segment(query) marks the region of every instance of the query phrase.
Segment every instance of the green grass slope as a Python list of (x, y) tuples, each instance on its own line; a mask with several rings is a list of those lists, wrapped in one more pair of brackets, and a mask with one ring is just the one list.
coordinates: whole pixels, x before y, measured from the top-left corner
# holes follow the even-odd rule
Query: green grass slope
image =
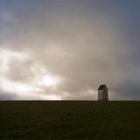
[(92, 140), (97, 139), (116, 140), (114, 139), (123, 140), (140, 140), (140, 102), (103, 102), (81, 101), (54, 101), (50, 102), (46, 101), (8, 101), (6, 102), (0, 102), (0, 140), (9, 139), (32, 139), (43, 140), (41, 139), (50, 140), (64, 140), (62, 139), (71, 140)]

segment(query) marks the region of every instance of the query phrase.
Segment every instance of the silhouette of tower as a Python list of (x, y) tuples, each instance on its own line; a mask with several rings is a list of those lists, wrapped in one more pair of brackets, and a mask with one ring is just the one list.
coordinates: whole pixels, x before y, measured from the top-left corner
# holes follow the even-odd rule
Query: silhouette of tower
[(104, 84), (103, 84), (99, 86), (98, 91), (98, 101), (108, 101), (108, 89), (106, 85)]

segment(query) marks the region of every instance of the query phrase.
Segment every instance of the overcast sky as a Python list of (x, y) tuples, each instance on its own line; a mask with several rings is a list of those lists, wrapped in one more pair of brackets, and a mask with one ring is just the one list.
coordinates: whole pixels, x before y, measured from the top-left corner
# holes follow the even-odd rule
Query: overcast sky
[(35, 100), (97, 100), (97, 90), (100, 84), (106, 84), (109, 89), (109, 98), (112, 100), (140, 100), (140, 26), (140, 0), (0, 0), (0, 100)]

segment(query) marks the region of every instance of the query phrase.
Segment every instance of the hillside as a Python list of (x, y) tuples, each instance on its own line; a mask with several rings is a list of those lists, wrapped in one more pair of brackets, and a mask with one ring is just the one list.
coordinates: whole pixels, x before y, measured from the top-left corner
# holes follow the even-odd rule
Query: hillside
[(81, 101), (5, 101), (0, 103), (0, 139), (34, 139), (61, 140), (65, 139), (72, 140), (83, 140), (104, 139), (110, 140), (120, 139), (124, 140), (125, 139), (135, 140), (140, 140), (140, 102), (103, 102)]

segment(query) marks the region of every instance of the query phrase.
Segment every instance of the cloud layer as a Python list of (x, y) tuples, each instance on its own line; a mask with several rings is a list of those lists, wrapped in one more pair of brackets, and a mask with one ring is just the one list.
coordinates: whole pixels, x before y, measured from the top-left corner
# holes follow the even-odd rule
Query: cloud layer
[[(78, 100), (97, 100), (97, 89), (99, 85), (103, 83), (107, 84), (110, 91), (110, 99), (117, 100), (123, 100), (140, 99), (139, 88), (140, 77), (139, 76), (139, 70), (140, 66), (138, 53), (139, 49), (139, 40), (137, 40), (139, 34), (133, 34), (137, 37), (132, 37), (131, 32), (136, 30), (136, 28), (128, 23), (132, 16), (137, 14), (132, 10), (132, 14), (128, 13), (130, 8), (134, 8), (136, 3), (132, 4), (128, 2), (120, 2), (120, 3), (108, 1), (104, 3), (88, 1), (43, 1), (37, 2), (21, 1), (15, 1), (11, 5), (5, 2), (2, 2), (3, 6), (0, 16), (0, 27), (1, 31), (0, 40), (0, 91), (0, 99), (41, 99)], [(136, 19), (133, 19), (136, 24), (140, 21)], [(128, 29), (132, 26), (133, 30)], [(135, 44), (133, 43), (135, 39)]]

